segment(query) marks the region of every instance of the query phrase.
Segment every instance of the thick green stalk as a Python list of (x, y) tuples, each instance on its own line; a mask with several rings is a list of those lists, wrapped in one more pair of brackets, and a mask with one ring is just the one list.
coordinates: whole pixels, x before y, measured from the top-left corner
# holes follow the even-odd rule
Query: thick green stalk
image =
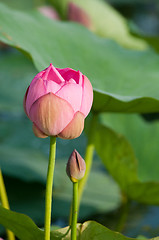
[(79, 210), (80, 204), (82, 197), (84, 189), (85, 186), (89, 176), (92, 165), (93, 156), (94, 150), (94, 144), (90, 142), (91, 143), (88, 143), (86, 150), (85, 157), (86, 169), (85, 176), (80, 180), (79, 184), (78, 193), (79, 197), (78, 200), (79, 198), (78, 203), (78, 212)]
[(86, 170), (84, 177), (80, 180), (79, 184), (78, 193), (79, 197), (78, 198), (78, 212), (79, 210), (80, 204), (82, 197), (84, 189), (85, 186), (89, 176), (92, 165), (94, 149), (94, 139), (96, 128), (96, 121), (97, 116), (94, 114), (92, 117), (89, 129), (88, 136), (88, 144), (87, 144), (85, 156)]
[(78, 182), (73, 182), (73, 194), (72, 209), (72, 214), (71, 229), (71, 240), (76, 240), (77, 236), (77, 227), (76, 229), (77, 223), (77, 218), (78, 202)]
[(50, 231), (51, 219), (51, 215), (52, 197), (53, 180), (54, 170), (55, 163), (56, 147), (56, 137), (50, 137), (50, 149), (49, 162), (47, 176), (46, 190), (45, 209), (45, 227), (44, 225), (45, 233), (45, 240), (50, 240)]
[[(0, 168), (0, 196), (1, 202), (3, 207), (7, 209), (10, 209), (8, 200), (7, 193), (6, 191), (4, 182), (2, 172)], [(6, 229), (8, 240), (15, 240), (15, 236), (14, 235), (11, 231), (7, 230)]]
[(122, 232), (124, 229), (127, 219), (129, 211), (131, 201), (130, 203), (130, 201), (127, 196), (123, 193), (122, 194), (122, 203), (120, 216), (118, 222), (116, 226), (116, 231), (118, 232)]
[[(82, 197), (85, 185), (88, 179), (89, 175), (92, 165), (94, 149), (94, 139), (96, 128), (97, 115), (93, 114), (91, 121), (89, 125), (89, 130), (87, 136), (88, 134), (88, 141), (86, 149), (85, 157), (86, 169), (84, 177), (79, 181), (78, 192), (78, 202), (77, 215), (78, 215), (80, 204)], [(71, 225), (72, 217), (72, 205), (71, 205), (69, 221), (70, 226)]]

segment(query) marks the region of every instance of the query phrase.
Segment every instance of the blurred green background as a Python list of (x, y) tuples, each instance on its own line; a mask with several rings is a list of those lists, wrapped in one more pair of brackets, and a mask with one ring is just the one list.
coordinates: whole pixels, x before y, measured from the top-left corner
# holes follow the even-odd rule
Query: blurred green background
[[(11, 207), (12, 210), (27, 214), (36, 222), (39, 227), (43, 227), (45, 186), (47, 168), (49, 145), (49, 139), (38, 139), (33, 135), (31, 124), (23, 112), (23, 98), (26, 89), (33, 78), (38, 72), (33, 63), (30, 55), (18, 47), (12, 47), (2, 42), (0, 44), (0, 144), (0, 166), (2, 170)], [(80, 19), (89, 29), (102, 38), (111, 39), (110, 45), (112, 49), (116, 49), (114, 42), (118, 45), (119, 51), (123, 57), (130, 55), (131, 59), (134, 50), (143, 51), (148, 48), (152, 49), (146, 54), (144, 62), (140, 62), (144, 70), (148, 65), (148, 69), (145, 75), (149, 73), (149, 69), (153, 69), (150, 75), (149, 82), (155, 76), (159, 77), (157, 70), (158, 66), (159, 36), (159, 2), (151, 0), (110, 0), (105, 3), (107, 7), (100, 12), (101, 7), (100, 5), (98, 14), (95, 7), (88, 1), (81, 1), (79, 5), (84, 6), (88, 9), (92, 5), (91, 12), (85, 10), (84, 20)], [(115, 173), (110, 175), (111, 170), (107, 169), (107, 163), (102, 164), (100, 152), (100, 147), (97, 143), (97, 151), (94, 155), (93, 167), (87, 184), (85, 189), (80, 211), (79, 221), (83, 221), (93, 219), (114, 230), (121, 230), (125, 235), (136, 238), (139, 234), (148, 237), (154, 237), (159, 235), (159, 207), (150, 205), (143, 204), (143, 200), (144, 196), (140, 197), (134, 195), (128, 204), (124, 205), (122, 200), (122, 192), (120, 181), (114, 177)], [(141, 182), (147, 181), (159, 184), (158, 172), (159, 168), (159, 154), (158, 147), (159, 125), (158, 121), (159, 115), (152, 110), (145, 114), (105, 113), (101, 115), (100, 120), (103, 124), (126, 137), (134, 150), (138, 163), (137, 175)], [(65, 169), (68, 158), (74, 148), (76, 148), (84, 158), (87, 141), (86, 133), (84, 133), (79, 138), (71, 141), (57, 140), (57, 156), (55, 172), (55, 180), (53, 198), (53, 224), (62, 227), (68, 224), (71, 199), (71, 184), (65, 173)], [(66, 5), (68, 1), (56, 1), (52, 0), (48, 1), (38, 0), (31, 1), (13, 0), (0, 0), (0, 3), (4, 3), (11, 8), (31, 12), (40, 7), (46, 5), (55, 8), (59, 17), (60, 21), (78, 21), (73, 15), (66, 14)], [(119, 67), (117, 61), (113, 57), (114, 69), (110, 75), (111, 79), (117, 76), (115, 69)], [(99, 109), (98, 105), (94, 105), (94, 110)], [(154, 85), (152, 92), (158, 91)], [(3, 228), (1, 228), (1, 236), (4, 234)], [(134, 73), (134, 79), (138, 70), (137, 69)], [(3, 16), (0, 20), (0, 27), (3, 19)], [(133, 73), (127, 71), (128, 76)], [(131, 88), (126, 90), (131, 93)], [(154, 192), (152, 198), (156, 197)], [(133, 201), (137, 199), (140, 203)], [(123, 68), (122, 72), (127, 70)], [(148, 203), (153, 201), (147, 200)], [(97, 21), (97, 16), (100, 16)], [(107, 12), (111, 14), (106, 15)], [(120, 50), (120, 48), (127, 50)]]

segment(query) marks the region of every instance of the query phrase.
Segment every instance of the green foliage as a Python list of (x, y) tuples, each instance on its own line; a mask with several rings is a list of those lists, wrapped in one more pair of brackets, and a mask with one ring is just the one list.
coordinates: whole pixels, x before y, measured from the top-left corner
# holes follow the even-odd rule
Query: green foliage
[(94, 140), (95, 147), (97, 152), (101, 158), (103, 162), (111, 174), (120, 185), (122, 189), (126, 189), (128, 184), (129, 185), (133, 182), (137, 181), (136, 170), (136, 161), (133, 150), (130, 145), (125, 138), (121, 135), (114, 132), (110, 129), (100, 124), (96, 125), (96, 131), (95, 135)]
[[(23, 105), (22, 105), (24, 93), (33, 76), (37, 74), (37, 72), (30, 61), (25, 57), (24, 57), (19, 53), (16, 51), (12, 53), (6, 52), (6, 55), (5, 53), (1, 54), (0, 61), (0, 73), (1, 71), (0, 80), (1, 85), (0, 90), (0, 111), (10, 112), (15, 113), (17, 114), (22, 112), (23, 110)], [(4, 134), (6, 130), (5, 128), (4, 132)]]
[(132, 1), (128, 0), (110, 0), (110, 2), (114, 4), (115, 3), (116, 4), (120, 4), (118, 5), (123, 4), (127, 4), (131, 5), (145, 3), (147, 3), (151, 0), (130, 0)]
[(149, 239), (143, 236), (138, 236), (137, 239), (144, 240)]
[[(7, 123), (1, 122), (1, 129), (6, 130), (6, 136), (3, 136), (0, 148), (0, 155), (1, 153), (0, 163), (2, 170), (6, 175), (14, 177), (26, 182), (37, 182), (41, 184), (33, 185), (32, 186), (24, 184), (26, 191), (23, 192), (23, 187), (20, 188), (15, 185), (14, 190), (9, 198), (14, 200), (13, 209), (26, 213), (35, 219), (40, 219), (37, 221), (43, 222), (44, 202), (44, 187), (46, 179), (47, 166), (48, 160), (45, 151), (45, 147), (48, 152), (48, 141), (38, 139), (33, 135), (30, 122), (22, 119), (22, 120), (10, 121)], [(101, 166), (99, 162), (95, 162), (88, 182), (82, 202), (80, 214), (80, 217), (85, 217), (93, 213), (110, 211), (118, 207), (120, 203), (120, 191), (116, 184), (112, 181), (110, 177), (100, 171)], [(74, 141), (70, 142), (64, 146), (63, 140), (57, 142), (58, 149), (62, 149), (57, 156), (55, 176), (54, 204), (54, 212), (53, 216), (68, 218), (72, 193), (72, 186), (65, 172), (67, 158), (75, 146), (79, 149), (83, 149), (81, 143), (85, 141), (84, 135), (80, 140), (80, 146), (78, 142), (75, 145)], [(32, 196), (32, 203), (28, 208), (27, 201), (31, 201), (28, 195), (31, 190), (37, 194)], [(15, 193), (19, 196), (19, 190), (24, 195), (23, 199), (20, 193), (20, 195), (16, 202), (14, 198)], [(19, 182), (18, 186), (23, 185), (23, 182)], [(39, 207), (41, 210), (40, 214), (38, 211)], [(67, 151), (63, 157), (63, 152)], [(20, 131), (20, 135), (16, 133)], [(25, 139), (21, 137), (25, 135)], [(64, 207), (64, 211), (60, 210)], [(10, 187), (8, 191), (10, 194)], [(33, 206), (35, 210), (32, 210)], [(41, 151), (38, 149), (41, 148)], [(111, 185), (111, 189), (109, 189)]]
[(28, 10), (36, 7), (40, 5), (40, 3), (41, 5), (43, 0), (26, 0), (28, 1), (20, 0), (16, 0), (12, 1), (8, 0), (0, 0), (0, 2), (4, 3), (8, 6), (14, 9)]
[[(112, 7), (106, 1), (100, 0), (72, 0), (71, 2), (75, 3), (78, 6), (82, 9), (83, 9), (90, 19), (92, 31), (102, 37), (109, 38), (114, 40), (120, 44), (126, 47), (134, 49), (143, 50), (147, 48), (147, 45), (145, 41), (134, 37), (129, 33), (129, 31), (126, 20), (123, 16)], [(62, 0), (60, 1), (52, 1), (52, 3), (56, 8), (61, 10), (61, 14), (66, 20), (68, 16), (68, 6), (69, 0)]]
[(158, 162), (159, 154), (158, 147), (157, 145), (159, 133), (159, 123), (158, 121), (150, 122), (144, 120), (144, 118), (138, 115), (132, 114), (128, 115), (124, 114), (103, 114), (102, 118), (102, 122), (106, 125), (110, 127), (114, 130), (120, 134), (122, 134), (127, 138), (134, 150), (138, 163), (137, 167), (137, 171), (139, 179), (143, 182), (148, 181), (154, 181), (159, 182), (159, 174), (158, 176), (159, 166)]
[[(36, 12), (26, 13), (11, 10), (3, 5), (1, 3), (0, 12), (0, 19), (1, 23), (0, 36), (1, 40), (11, 45), (28, 52), (31, 56), (38, 70), (42, 70), (52, 62), (56, 67), (71, 67), (75, 69), (79, 69), (88, 76), (92, 83), (94, 88), (94, 104), (93, 106), (95, 111), (130, 112), (153, 112), (158, 110), (159, 105), (158, 88), (158, 76), (159, 72), (158, 68), (159, 60), (159, 56), (157, 55), (151, 50), (141, 52), (126, 50), (120, 47), (116, 44), (114, 42), (99, 38), (91, 33), (83, 27), (72, 23), (64, 23), (50, 20), (44, 17), (40, 14)], [(81, 42), (81, 36), (85, 40)]]
[[(41, 140), (35, 137), (32, 131), (32, 123), (24, 116), (22, 103), (25, 90), (30, 82), (37, 72), (30, 61), (24, 56), (16, 51), (12, 51), (0, 56), (0, 67), (1, 77), (6, 81), (1, 81), (0, 96), (0, 100), (1, 104), (0, 109), (1, 113), (0, 120), (0, 165), (4, 174), (10, 178), (6, 177), (7, 190), (11, 205), (11, 209), (27, 214), (35, 221), (41, 225), (43, 225), (44, 213), (44, 196), (47, 168), (48, 161), (49, 139), (50, 138)], [(86, 187), (80, 211), (80, 218), (86, 218), (88, 215), (103, 212), (111, 211), (117, 208), (120, 204), (120, 191), (118, 187), (112, 179), (104, 173), (101, 173), (101, 165), (99, 161), (95, 161), (88, 183)], [(70, 141), (57, 140), (57, 156), (55, 176), (54, 201), (53, 208), (53, 217), (56, 218), (62, 217), (67, 220), (69, 215), (72, 192), (72, 186), (65, 173), (67, 158), (75, 147), (84, 157), (84, 151), (86, 143), (86, 139), (83, 134), (80, 138)], [(97, 186), (94, 189), (94, 180)], [(64, 211), (60, 211), (63, 207)]]
[[(51, 61), (56, 67), (71, 67), (80, 70), (89, 77), (93, 85), (94, 91), (94, 99), (93, 110), (99, 113), (104, 112), (153, 112), (159, 110), (158, 81), (159, 71), (158, 67), (159, 57), (155, 52), (149, 49), (141, 52), (125, 49), (114, 42), (97, 36), (78, 24), (53, 21), (46, 18), (36, 11), (25, 13), (12, 10), (0, 3), (0, 40), (26, 53), (33, 61), (38, 71), (46, 68)], [(19, 189), (25, 185), (24, 204), (17, 200), (18, 208), (14, 202), (12, 208), (22, 212), (25, 210), (42, 225), (44, 196), (44, 185), (46, 178), (48, 147), (48, 139), (41, 141), (33, 137), (30, 122), (24, 118), (22, 111), (22, 102), (25, 89), (37, 72), (27, 58), (23, 58), (20, 54), (10, 55), (9, 54), (0, 59), (1, 82), (0, 95), (0, 108), (1, 114), (0, 124), (1, 140), (0, 151), (0, 165), (7, 176), (18, 179), (19, 188), (13, 189), (14, 195), (18, 196)], [(119, 185), (123, 192), (127, 194), (129, 198), (148, 204), (159, 204), (158, 153), (157, 145), (159, 130), (158, 122), (151, 125), (146, 123), (138, 116), (108, 115), (102, 119), (102, 124), (97, 124), (96, 135), (94, 141), (95, 147), (104, 164)], [(119, 189), (112, 179), (100, 171), (101, 165), (95, 161), (83, 199), (80, 213), (82, 217), (98, 212), (104, 212), (116, 209), (120, 203), (120, 196)], [(87, 6), (97, 33), (105, 37), (109, 37), (124, 45), (137, 47), (139, 42), (130, 35), (125, 20), (115, 11), (101, 1), (94, 1), (94, 6), (88, 8), (90, 1), (87, 0)], [(62, 140), (58, 141), (58, 147), (63, 151), (57, 151), (57, 161), (55, 175), (54, 202), (54, 216), (68, 217), (71, 195), (71, 185), (65, 174), (66, 159), (76, 146), (83, 151), (86, 143), (86, 136), (81, 136), (80, 140), (70, 141), (65, 144)], [(24, 215), (9, 211), (0, 207), (0, 223), (13, 231), (21, 240), (38, 239), (43, 239), (43, 231), (38, 228), (31, 219)], [(78, 225), (78, 239), (105, 239), (132, 240), (93, 222), (88, 222)], [(103, 14), (110, 12), (109, 19), (105, 19), (106, 23), (112, 27), (117, 34), (110, 36), (110, 32), (106, 32), (99, 17), (96, 23), (97, 15), (95, 9), (101, 9)], [(68, 235), (63, 237), (69, 228), (52, 231), (52, 239), (69, 239)], [(29, 201), (30, 187), (32, 185), (34, 193), (30, 210), (27, 209), (27, 201)], [(79, 5), (84, 8), (82, 0)], [(41, 209), (40, 214), (37, 209)]]
[[(96, 137), (94, 139), (95, 147), (104, 164), (114, 178), (120, 185), (124, 192), (131, 198), (136, 200), (140, 202), (151, 204), (159, 204), (159, 187), (158, 170), (159, 166), (158, 161), (158, 148), (156, 144), (158, 138), (159, 130), (159, 124), (150, 124), (145, 122), (139, 116), (133, 115), (125, 116), (127, 115), (107, 115), (102, 118), (103, 122), (120, 133), (115, 132), (109, 128), (101, 124), (97, 125)], [(122, 134), (123, 134), (129, 139), (132, 144), (132, 147), (130, 144)]]
[(0, 224), (14, 232), (14, 233), (19, 239), (24, 240), (41, 240), (44, 235), (43, 231), (39, 229), (31, 219), (25, 215), (13, 212), (3, 208), (4, 207), (0, 206), (0, 211), (1, 215), (0, 220)]
[[(43, 230), (39, 229), (32, 220), (28, 217), (22, 214), (17, 213), (5, 209), (0, 206), (0, 210), (1, 214), (0, 223), (4, 225), (7, 228), (13, 231), (17, 237), (21, 240), (41, 240), (44, 238), (44, 234)], [(100, 224), (93, 221), (89, 221), (82, 224), (78, 224), (77, 229), (77, 240), (88, 240), (86, 239), (99, 240), (108, 239), (108, 240), (112, 239), (119, 240), (135, 240), (132, 238), (128, 238), (117, 232), (114, 232), (105, 227)], [(55, 239), (56, 240), (69, 240), (70, 238), (70, 230), (68, 233), (68, 227), (65, 228), (56, 230), (55, 230), (51, 232), (51, 240)], [(155, 238), (151, 240), (156, 240), (159, 238)], [(142, 237), (137, 239), (139, 239), (139, 240), (143, 239)]]

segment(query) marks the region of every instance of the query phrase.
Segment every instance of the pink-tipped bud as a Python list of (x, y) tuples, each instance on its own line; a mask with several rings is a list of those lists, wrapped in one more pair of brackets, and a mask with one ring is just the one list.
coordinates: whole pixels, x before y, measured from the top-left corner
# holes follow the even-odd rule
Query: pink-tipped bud
[(57, 12), (53, 7), (49, 6), (42, 6), (37, 9), (41, 12), (41, 14), (51, 19), (56, 20), (60, 20), (60, 18)]
[(86, 168), (85, 162), (84, 160), (78, 152), (74, 149), (69, 159), (67, 164), (66, 171), (68, 176), (72, 182), (77, 182), (84, 177), (85, 172)]
[(90, 110), (92, 105), (93, 99), (93, 89), (91, 84), (87, 77), (80, 72), (69, 68), (59, 69), (50, 64), (50, 66), (36, 75), (32, 81), (25, 94), (23, 104), (25, 113), (33, 123), (33, 129), (34, 133), (37, 137), (44, 138), (48, 136), (55, 136), (60, 137), (64, 139), (71, 139), (79, 137), (83, 130), (84, 126), (84, 121)]
[(77, 22), (89, 29), (91, 30), (92, 28), (92, 23), (90, 17), (87, 12), (76, 4), (72, 2), (69, 2), (68, 5), (68, 19), (71, 21)]

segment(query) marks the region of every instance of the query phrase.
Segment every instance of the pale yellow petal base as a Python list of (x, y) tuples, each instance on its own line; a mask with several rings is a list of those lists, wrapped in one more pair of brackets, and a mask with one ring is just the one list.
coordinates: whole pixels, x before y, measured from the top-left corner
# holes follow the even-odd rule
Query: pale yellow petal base
[(84, 119), (85, 119), (84, 115), (80, 112), (76, 112), (73, 119), (72, 120), (63, 130), (59, 135), (58, 133), (58, 137), (65, 139), (72, 139), (76, 138), (80, 136), (84, 128)]
[(32, 129), (33, 127), (33, 131), (36, 137), (43, 138), (49, 137), (47, 136), (49, 135), (45, 135), (33, 122)]

